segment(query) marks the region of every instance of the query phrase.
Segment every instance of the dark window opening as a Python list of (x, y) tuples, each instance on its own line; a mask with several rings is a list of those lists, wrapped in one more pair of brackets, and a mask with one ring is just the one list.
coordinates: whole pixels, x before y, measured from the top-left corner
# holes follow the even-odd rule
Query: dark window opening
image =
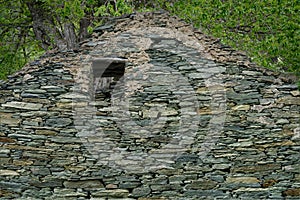
[(97, 96), (110, 97), (111, 92), (114, 88), (114, 87), (120, 78), (123, 77), (125, 71), (126, 59), (116, 58), (100, 58), (102, 59), (97, 59), (93, 60), (92, 65), (94, 80), (94, 90)]

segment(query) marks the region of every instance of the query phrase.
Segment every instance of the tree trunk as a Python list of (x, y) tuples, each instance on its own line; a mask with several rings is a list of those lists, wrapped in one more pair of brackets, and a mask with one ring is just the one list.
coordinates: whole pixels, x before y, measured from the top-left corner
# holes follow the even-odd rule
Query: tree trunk
[(83, 17), (80, 21), (80, 26), (79, 35), (78, 39), (79, 37), (79, 42), (84, 40), (88, 35), (88, 26), (89, 26), (91, 22), (90, 21), (87, 17)]
[(45, 50), (47, 50), (51, 44), (51, 39), (49, 36), (49, 34), (53, 32), (53, 30), (51, 30), (51, 26), (53, 26), (53, 24), (51, 18), (48, 16), (44, 14), (47, 13), (40, 2), (26, 1), (26, 4), (31, 14), (32, 19), (33, 23), (33, 30), (37, 39), (41, 41), (41, 47)]
[(67, 48), (68, 49), (73, 49), (77, 48), (77, 38), (75, 32), (75, 28), (73, 24), (71, 23), (67, 23), (65, 24), (64, 25), (64, 36), (66, 40)]
[[(74, 25), (70, 22), (71, 23), (64, 23), (60, 28), (56, 25), (61, 23), (60, 21), (56, 22), (51, 10), (46, 9), (45, 3), (41, 1), (26, 0), (25, 2), (31, 14), (32, 19), (33, 23), (33, 28), (36, 38), (41, 41), (41, 46), (44, 50), (48, 50), (50, 46), (51, 47), (61, 50), (72, 49), (76, 48), (77, 42), (77, 38), (75, 33), (75, 29)], [(62, 28), (64, 29), (61, 31), (59, 30)]]

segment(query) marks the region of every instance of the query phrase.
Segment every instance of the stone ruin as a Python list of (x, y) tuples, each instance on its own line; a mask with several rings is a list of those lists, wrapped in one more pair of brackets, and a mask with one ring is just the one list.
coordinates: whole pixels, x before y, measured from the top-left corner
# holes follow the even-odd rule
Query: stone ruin
[(93, 36), (81, 43), (79, 48), (73, 51), (57, 52), (48, 52), (38, 60), (32, 62), (0, 84), (0, 199), (108, 199), (139, 200), (240, 199), (300, 199), (300, 193), (300, 94), (293, 76), (261, 68), (250, 62), (245, 54), (223, 45), (217, 39), (208, 36), (177, 18), (162, 12), (138, 13), (110, 20), (106, 24), (95, 29)]

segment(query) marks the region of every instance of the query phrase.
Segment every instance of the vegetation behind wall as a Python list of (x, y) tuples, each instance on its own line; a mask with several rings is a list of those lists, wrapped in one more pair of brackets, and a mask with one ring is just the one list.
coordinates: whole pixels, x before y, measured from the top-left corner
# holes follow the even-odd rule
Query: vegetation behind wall
[(192, 24), (206, 33), (221, 39), (222, 43), (247, 52), (250, 58), (259, 65), (279, 71), (291, 72), (299, 77), (300, 73), (299, 56), (300, 26), (298, 14), (300, 6), (296, 0), (286, 1), (266, 1), (226, 0), (173, 0), (169, 1), (163, 0), (141, 0), (137, 1), (129, 0), (89, 0), (85, 1), (73, 0), (66, 0), (62, 1), (56, 0), (14, 0), (8, 1), (0, 0), (0, 78), (4, 79), (8, 75), (21, 68), (27, 62), (36, 58), (47, 50), (56, 49), (61, 50), (76, 49), (76, 44), (82, 41), (92, 32), (93, 28), (100, 25), (109, 17), (118, 16), (136, 11), (144, 11), (164, 9)]

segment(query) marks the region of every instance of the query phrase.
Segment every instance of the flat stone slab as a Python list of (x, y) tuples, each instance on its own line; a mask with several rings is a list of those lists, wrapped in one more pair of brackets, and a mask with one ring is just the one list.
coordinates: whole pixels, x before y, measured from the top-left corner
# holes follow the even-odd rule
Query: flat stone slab
[(10, 102), (5, 103), (7, 104), (2, 104), (3, 107), (7, 107), (19, 109), (30, 110), (40, 110), (42, 108), (43, 104), (35, 103), (31, 103), (19, 102), (14, 101)]
[(16, 176), (21, 175), (17, 172), (12, 170), (0, 170), (0, 176)]

